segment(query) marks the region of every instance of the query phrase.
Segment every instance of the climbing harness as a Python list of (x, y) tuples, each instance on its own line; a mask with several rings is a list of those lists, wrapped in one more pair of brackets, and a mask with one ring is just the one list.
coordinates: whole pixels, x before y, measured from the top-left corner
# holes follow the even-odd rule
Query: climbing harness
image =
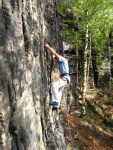
[(66, 76), (60, 78), (63, 80), (68, 82), (67, 83), (68, 85), (70, 81), (69, 80)]

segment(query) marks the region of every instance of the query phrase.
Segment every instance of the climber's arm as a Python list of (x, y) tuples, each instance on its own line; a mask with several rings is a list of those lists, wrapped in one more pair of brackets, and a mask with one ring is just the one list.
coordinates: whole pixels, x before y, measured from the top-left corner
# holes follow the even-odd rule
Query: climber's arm
[(60, 56), (56, 53), (54, 49), (52, 48), (47, 44), (43, 45), (52, 53), (53, 57), (53, 60), (55, 56), (58, 60)]

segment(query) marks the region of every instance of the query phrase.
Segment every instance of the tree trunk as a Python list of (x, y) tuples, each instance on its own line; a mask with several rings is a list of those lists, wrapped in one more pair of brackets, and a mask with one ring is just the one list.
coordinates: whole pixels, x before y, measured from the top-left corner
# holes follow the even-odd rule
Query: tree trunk
[(76, 59), (77, 57), (76, 66), (76, 81), (78, 84), (78, 59), (79, 55), (78, 57), (79, 53), (78, 55), (78, 50), (76, 46)]
[[(87, 18), (86, 27), (86, 31), (85, 44), (84, 55), (84, 59), (83, 64), (84, 62), (83, 67), (83, 88), (82, 91), (83, 89), (82, 98), (83, 104), (85, 104), (85, 100), (87, 88), (87, 61), (88, 47), (88, 6), (86, 6), (86, 20)], [(85, 108), (83, 105), (83, 114), (85, 114)]]
[[(85, 45), (84, 54), (84, 58), (83, 71), (83, 97), (82, 98), (84, 103), (85, 101), (86, 92), (87, 86), (87, 55), (88, 51), (87, 53), (88, 49), (88, 21), (87, 19), (86, 30), (86, 34)], [(88, 18), (88, 8), (86, 11), (86, 15)]]
[(90, 31), (89, 44), (89, 48), (87, 62), (87, 80), (88, 88), (94, 88), (94, 75), (92, 67), (91, 55), (92, 51), (91, 53), (92, 50), (92, 46), (91, 48), (92, 39), (91, 41), (92, 37), (91, 33)]

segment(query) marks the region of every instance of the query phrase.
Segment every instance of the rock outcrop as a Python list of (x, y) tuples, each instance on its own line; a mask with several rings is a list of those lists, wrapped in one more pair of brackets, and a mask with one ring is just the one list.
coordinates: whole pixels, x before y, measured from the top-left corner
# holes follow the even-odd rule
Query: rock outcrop
[(62, 150), (66, 150), (66, 144), (64, 136), (64, 130), (58, 118), (59, 116), (52, 112), (49, 106), (50, 96), (51, 74), (53, 65), (50, 53), (44, 49), (44, 43), (45, 37), (49, 39), (54, 46), (56, 37), (55, 33), (54, 10), (54, 5), (52, 0), (6, 0), (1, 0), (0, 3), (0, 40), (0, 98), (0, 150)]

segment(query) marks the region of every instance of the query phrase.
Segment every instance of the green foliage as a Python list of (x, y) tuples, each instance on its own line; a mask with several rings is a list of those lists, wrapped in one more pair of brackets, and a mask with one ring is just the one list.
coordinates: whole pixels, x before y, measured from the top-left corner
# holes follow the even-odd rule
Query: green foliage
[[(79, 50), (84, 50), (85, 44), (85, 35), (86, 25), (88, 22), (88, 27), (89, 35), (91, 32), (91, 42), (93, 54), (95, 54), (92, 59), (96, 59), (95, 60), (98, 69), (102, 61), (104, 51), (107, 47), (107, 45), (106, 44), (112, 41), (113, 41), (112, 37), (109, 41), (109, 34), (112, 28), (113, 22), (113, 1), (111, 0), (104, 1), (102, 0), (68, 0), (70, 1), (63, 0), (61, 1), (59, 0), (58, 9), (58, 10), (62, 17), (63, 21), (63, 38), (68, 41), (74, 43), (78, 49)], [(78, 26), (78, 30), (77, 28)]]

